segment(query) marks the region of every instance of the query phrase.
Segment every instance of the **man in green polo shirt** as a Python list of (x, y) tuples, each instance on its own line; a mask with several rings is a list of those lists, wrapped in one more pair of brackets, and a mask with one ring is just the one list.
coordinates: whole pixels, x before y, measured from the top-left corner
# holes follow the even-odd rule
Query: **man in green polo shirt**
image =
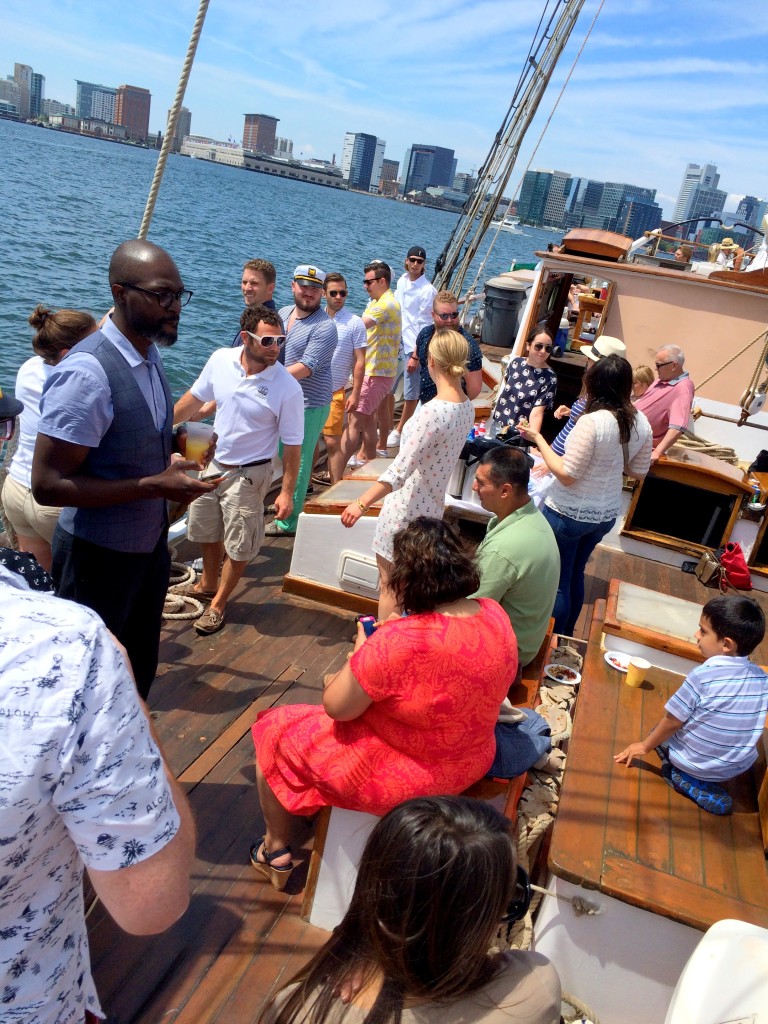
[(479, 463), (473, 487), (483, 507), (494, 514), (476, 554), (482, 582), (474, 596), (496, 599), (508, 614), (517, 639), (520, 665), (524, 667), (534, 659), (545, 636), (557, 593), (560, 571), (560, 557), (553, 530), (528, 496), (529, 464), (526, 455), (517, 448), (499, 447), (488, 452)]

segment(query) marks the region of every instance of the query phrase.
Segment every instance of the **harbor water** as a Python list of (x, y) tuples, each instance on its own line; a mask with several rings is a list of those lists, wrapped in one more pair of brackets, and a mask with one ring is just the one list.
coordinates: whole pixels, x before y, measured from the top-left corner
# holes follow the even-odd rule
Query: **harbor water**
[[(377, 257), (390, 263), (396, 277), (402, 270), (404, 255), (412, 244), (423, 244), (428, 254), (428, 277), (457, 220), (454, 213), (288, 180), (203, 161), (170, 156), (148, 238), (167, 249), (178, 263), (185, 286), (195, 293), (183, 311), (177, 345), (162, 353), (176, 397), (192, 383), (211, 351), (233, 339), (242, 307), (239, 281), (243, 261), (259, 256), (273, 260), (278, 275), (275, 299), (280, 306), (291, 301), (290, 276), (297, 263), (313, 262), (326, 271), (342, 271), (349, 286), (348, 306), (359, 313), (366, 306), (362, 265)], [(2, 283), (0, 287), (0, 386), (12, 392), (17, 368), (31, 353), (28, 317), (36, 303), (87, 309), (99, 318), (111, 304), (107, 274), (110, 255), (120, 242), (137, 235), (159, 153), (17, 123), (0, 120), (0, 183)], [(525, 261), (558, 237), (549, 232), (524, 227), (522, 234), (500, 233), (481, 277), (484, 281), (508, 269), (512, 260)]]

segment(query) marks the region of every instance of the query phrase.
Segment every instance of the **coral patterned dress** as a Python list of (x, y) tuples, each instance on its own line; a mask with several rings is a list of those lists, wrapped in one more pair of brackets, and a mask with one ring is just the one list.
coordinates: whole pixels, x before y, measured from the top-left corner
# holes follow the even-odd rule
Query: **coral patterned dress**
[(343, 722), (329, 718), (322, 706), (295, 705), (276, 709), (263, 716), (252, 728), (258, 763), (276, 797), (289, 812), (308, 815), (328, 805), (382, 815), (402, 801), (417, 796), (459, 793), (487, 773), (495, 754), (494, 730), (500, 705), (517, 671), (517, 645), (508, 617), (497, 602), (479, 598), (477, 614), (465, 618), (432, 613), (414, 615), (384, 623), (351, 658), (351, 668), (359, 684), (374, 701), (357, 719)]

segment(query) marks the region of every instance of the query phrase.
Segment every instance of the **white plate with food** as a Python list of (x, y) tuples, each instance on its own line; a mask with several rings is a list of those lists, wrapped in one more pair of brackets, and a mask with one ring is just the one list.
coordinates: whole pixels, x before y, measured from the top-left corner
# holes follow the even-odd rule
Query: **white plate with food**
[(613, 651), (605, 651), (604, 658), (608, 665), (622, 673), (626, 673), (628, 669), (630, 660), (630, 655)]
[(552, 663), (544, 666), (544, 675), (552, 681), (566, 685), (574, 686), (578, 686), (581, 680), (581, 676), (579, 672), (568, 666), (556, 663)]

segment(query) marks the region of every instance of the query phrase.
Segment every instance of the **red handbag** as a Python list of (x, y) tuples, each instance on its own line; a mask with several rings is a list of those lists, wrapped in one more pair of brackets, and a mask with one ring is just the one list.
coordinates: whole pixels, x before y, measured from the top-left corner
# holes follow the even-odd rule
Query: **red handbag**
[(741, 547), (738, 542), (728, 542), (720, 558), (720, 562), (724, 570), (725, 582), (736, 590), (752, 590), (752, 583), (750, 573)]

